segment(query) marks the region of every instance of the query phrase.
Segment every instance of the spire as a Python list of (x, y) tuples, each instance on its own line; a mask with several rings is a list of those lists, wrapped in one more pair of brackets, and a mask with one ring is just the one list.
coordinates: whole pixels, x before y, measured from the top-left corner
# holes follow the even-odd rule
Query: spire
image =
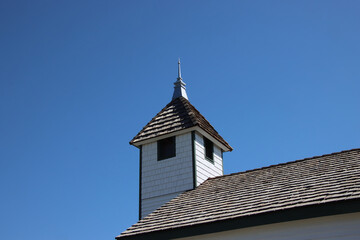
[(181, 75), (181, 65), (180, 58), (178, 58), (178, 76), (177, 80), (182, 80)]
[(172, 99), (175, 99), (179, 97), (183, 97), (187, 99), (188, 99), (185, 86), (186, 84), (182, 81), (181, 74), (181, 66), (180, 57), (178, 60), (178, 76), (177, 80), (174, 84), (174, 91)]

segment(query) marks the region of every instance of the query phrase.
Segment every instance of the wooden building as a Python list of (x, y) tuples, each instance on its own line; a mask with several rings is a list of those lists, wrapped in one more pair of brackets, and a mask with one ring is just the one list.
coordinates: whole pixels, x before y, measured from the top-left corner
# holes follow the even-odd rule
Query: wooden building
[(360, 148), (285, 163), (223, 176), (223, 152), (232, 150), (231, 146), (225, 141), (208, 121), (188, 101), (185, 89), (185, 84), (182, 80), (179, 61), (179, 72), (172, 101), (163, 108), (134, 138), (130, 143), (140, 149), (140, 174), (139, 221), (118, 236), (117, 240), (146, 239), (185, 239), (190, 240), (211, 239), (253, 239), (360, 239)]

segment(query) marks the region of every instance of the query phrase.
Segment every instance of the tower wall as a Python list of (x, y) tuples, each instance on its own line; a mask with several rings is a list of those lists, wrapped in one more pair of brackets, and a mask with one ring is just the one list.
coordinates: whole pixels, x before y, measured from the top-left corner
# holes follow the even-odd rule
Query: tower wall
[(176, 136), (176, 156), (174, 157), (158, 161), (157, 152), (157, 142), (142, 145), (142, 155), (141, 159), (142, 163), (141, 176), (141, 219), (182, 192), (193, 188), (192, 145), (192, 140), (191, 133), (187, 133), (182, 135)]
[(203, 136), (200, 134), (196, 132), (195, 135), (195, 145), (196, 173), (196, 186), (200, 185), (203, 182), (210, 177), (214, 177), (223, 175), (223, 164), (222, 153), (220, 148), (214, 144), (214, 148), (213, 163), (206, 159), (205, 156), (205, 152)]

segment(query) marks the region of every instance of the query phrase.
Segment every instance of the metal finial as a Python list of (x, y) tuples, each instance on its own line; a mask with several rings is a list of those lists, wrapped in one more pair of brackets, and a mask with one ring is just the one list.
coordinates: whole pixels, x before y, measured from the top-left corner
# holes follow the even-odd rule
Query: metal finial
[(178, 81), (180, 79), (182, 79), (181, 76), (181, 65), (180, 58), (178, 58), (178, 79), (177, 77)]
[(181, 68), (180, 63), (181, 65), (180, 59), (179, 57), (178, 62), (178, 76), (177, 80), (174, 84), (174, 88), (173, 99), (175, 99), (179, 97), (183, 97), (187, 99), (188, 99), (185, 86), (186, 84), (182, 81), (181, 74)]

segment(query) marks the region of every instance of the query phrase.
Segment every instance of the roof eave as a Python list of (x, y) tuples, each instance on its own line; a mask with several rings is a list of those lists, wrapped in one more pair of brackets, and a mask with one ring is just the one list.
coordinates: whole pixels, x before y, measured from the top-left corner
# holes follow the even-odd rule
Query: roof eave
[(131, 141), (130, 144), (134, 146), (139, 148), (142, 145), (158, 141), (159, 140), (170, 137), (187, 133), (192, 131), (196, 129), (197, 126), (193, 126), (193, 127), (188, 128), (174, 131), (174, 132), (164, 134), (149, 138), (144, 140), (136, 141)]
[(159, 140), (170, 137), (187, 133), (195, 130), (209, 139), (221, 149), (225, 152), (231, 151), (234, 149), (233, 148), (226, 146), (212, 136), (199, 126), (198, 125), (192, 127), (175, 131), (170, 133), (164, 134), (154, 137), (149, 138), (141, 141), (131, 141), (130, 144), (138, 148), (142, 145), (158, 141)]
[(290, 208), (277, 211), (272, 211), (264, 213), (245, 216), (205, 223), (156, 231), (146, 233), (142, 233), (124, 236), (120, 235), (114, 238), (120, 240), (129, 240), (152, 239), (160, 240), (182, 238), (199, 235), (207, 234), (244, 228), (269, 224), (298, 220), (342, 214), (360, 212), (360, 198), (356, 198), (354, 199), (344, 200), (322, 203)]

